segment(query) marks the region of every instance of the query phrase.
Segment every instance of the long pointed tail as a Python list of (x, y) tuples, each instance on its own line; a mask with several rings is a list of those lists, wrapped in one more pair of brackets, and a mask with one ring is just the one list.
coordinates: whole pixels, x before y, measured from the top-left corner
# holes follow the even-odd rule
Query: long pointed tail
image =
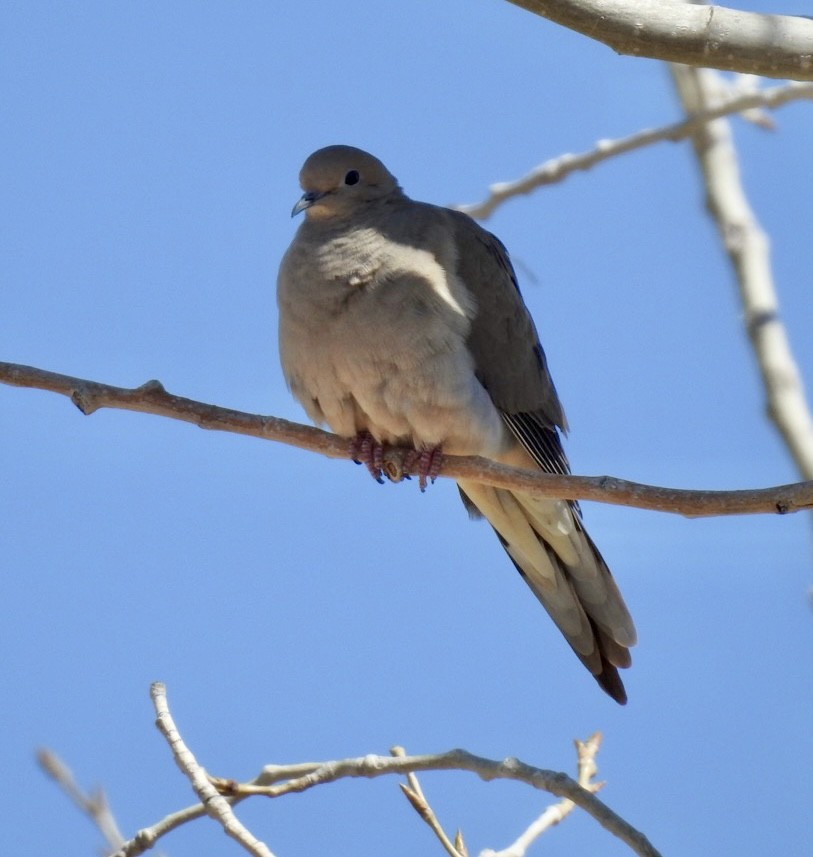
[(515, 566), (549, 614), (576, 654), (606, 692), (620, 704), (626, 704), (627, 696), (617, 668), (628, 668), (631, 663), (629, 648), (637, 642), (634, 624), (610, 571), (569, 502), (537, 498), (468, 481), (459, 481), (459, 489), (469, 511), (488, 519)]

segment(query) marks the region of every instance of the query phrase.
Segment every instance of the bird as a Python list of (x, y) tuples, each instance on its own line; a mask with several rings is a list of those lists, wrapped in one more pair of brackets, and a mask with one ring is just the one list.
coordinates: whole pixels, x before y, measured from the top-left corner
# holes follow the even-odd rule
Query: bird
[[(365, 464), (380, 481), (384, 448), (405, 447), (413, 451), (409, 466), (417, 465), (422, 488), (437, 475), (444, 454), (481, 456), (506, 465), (558, 474), (571, 472), (560, 438), (568, 427), (533, 320), (523, 300), (508, 253), (498, 238), (460, 211), (410, 199), (380, 159), (352, 145), (330, 145), (308, 156), (298, 176), (303, 192), (291, 215), (305, 215), (280, 263), (277, 285), (280, 360), (287, 384), (310, 418), (348, 440), (352, 457)], [(493, 487), (469, 478), (456, 482), (470, 517), (487, 519), (512, 562), (575, 653), (606, 693), (623, 706), (628, 698), (617, 669), (629, 667), (636, 633), (633, 621), (608, 566), (585, 529), (577, 502), (542, 498), (525, 491)]]

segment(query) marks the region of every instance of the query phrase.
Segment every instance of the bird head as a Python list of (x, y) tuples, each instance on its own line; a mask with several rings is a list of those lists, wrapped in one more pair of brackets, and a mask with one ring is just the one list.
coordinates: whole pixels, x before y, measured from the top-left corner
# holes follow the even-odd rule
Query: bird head
[(345, 215), (364, 205), (386, 197), (400, 190), (397, 181), (379, 160), (361, 149), (344, 145), (334, 145), (320, 149), (307, 158), (300, 172), (300, 184), (304, 192), (292, 211), (292, 217), (305, 210), (307, 218), (320, 220)]

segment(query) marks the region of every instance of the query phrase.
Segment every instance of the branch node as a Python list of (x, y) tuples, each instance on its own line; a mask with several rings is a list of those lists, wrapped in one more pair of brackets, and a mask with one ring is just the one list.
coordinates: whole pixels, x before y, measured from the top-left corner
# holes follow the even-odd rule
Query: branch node
[(91, 415), (101, 406), (94, 401), (93, 395), (87, 387), (81, 386), (73, 390), (70, 397), (75, 406), (85, 415)]
[(235, 780), (231, 778), (222, 778), (208, 775), (210, 781), (220, 794), (224, 796), (234, 796), (240, 793), (240, 784)]
[(156, 379), (151, 379), (146, 382), (136, 389), (136, 392), (146, 395), (158, 394), (161, 395), (166, 393), (166, 389), (160, 381)]

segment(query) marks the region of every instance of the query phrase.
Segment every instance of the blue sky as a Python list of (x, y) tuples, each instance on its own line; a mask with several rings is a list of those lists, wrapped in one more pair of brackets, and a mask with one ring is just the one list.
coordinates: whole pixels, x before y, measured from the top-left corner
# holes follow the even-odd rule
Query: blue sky
[[(396, 742), (417, 753), (454, 748), (573, 772), (572, 739), (602, 730), (602, 797), (667, 854), (809, 854), (809, 789), (792, 774), (811, 765), (811, 521), (801, 516), (693, 520), (585, 503), (586, 524), (620, 582), (640, 631), (624, 709), (599, 692), (516, 574), (487, 526), (470, 523), (448, 479), (421, 496), (414, 485), (376, 486), (361, 469), (290, 448), (143, 415), (103, 410), (86, 419), (62, 396), (1, 386), (0, 754), (7, 784), (0, 852), (94, 854), (100, 838), (34, 766), (34, 748), (45, 744), (60, 753), (84, 785), (102, 784), (127, 835), (192, 800), (153, 724), (148, 683), (163, 679), (180, 729), (211, 772), (246, 779), (267, 764), (385, 752)], [(659, 63), (622, 57), (502, 1), (405, 4), (234, 4), (5, 3), (0, 11), (0, 188), (0, 358), (125, 386), (159, 378), (171, 392), (249, 411), (303, 420), (277, 365), (275, 286), (277, 264), (296, 226), (289, 218), (303, 158), (326, 143), (353, 143), (381, 156), (412, 196), (441, 204), (478, 201), (490, 182), (514, 178), (545, 159), (680, 117), (666, 71)], [(733, 277), (703, 207), (702, 191), (688, 147), (663, 143), (506, 205), (487, 223), (510, 249), (573, 429), (566, 445), (575, 472), (697, 488), (766, 486), (797, 478), (764, 413), (763, 396), (742, 330)], [(802, 372), (813, 379), (810, 284), (811, 108), (799, 103), (779, 111), (774, 134), (734, 122), (746, 188), (771, 241), (782, 310)], [(316, 853), (441, 853), (391, 780), (346, 782), (280, 801), (243, 804), (239, 813), (279, 857)], [(549, 800), (511, 783), (486, 785), (463, 773), (424, 775), (421, 781), (444, 825), (463, 828), (471, 853), (506, 846)], [(629, 853), (591, 820), (577, 813), (530, 853)], [(241, 852), (204, 819), (161, 843), (171, 857)]]

